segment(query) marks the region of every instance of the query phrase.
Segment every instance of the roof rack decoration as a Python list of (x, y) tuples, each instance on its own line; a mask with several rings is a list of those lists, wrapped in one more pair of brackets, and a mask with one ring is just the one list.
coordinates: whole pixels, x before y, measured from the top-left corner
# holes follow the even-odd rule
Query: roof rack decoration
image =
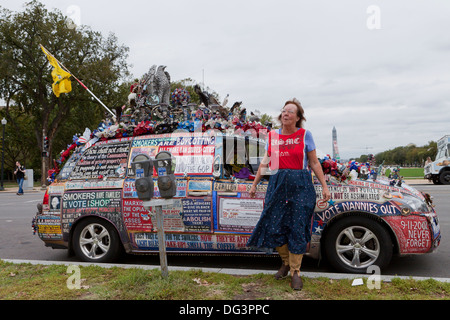
[(264, 139), (272, 127), (272, 123), (261, 124), (260, 114), (251, 112), (247, 116), (247, 110), (243, 107), (241, 101), (234, 103), (231, 108), (227, 107), (227, 98), (221, 103), (212, 95), (195, 84), (194, 89), (201, 101), (200, 106), (192, 102), (189, 92), (183, 88), (177, 88), (170, 93), (170, 74), (165, 70), (166, 66), (159, 66), (153, 65), (143, 77), (131, 85), (127, 103), (120, 108), (115, 109), (116, 118), (107, 113), (96, 129), (92, 131), (87, 128), (83, 135), (75, 134), (72, 143), (60, 153), (59, 158), (53, 161), (54, 167), (48, 171), (48, 181), (53, 182), (56, 176), (67, 160), (76, 149), (81, 146), (91, 145), (98, 141), (151, 134), (171, 133), (176, 131), (205, 132), (212, 129), (231, 134), (235, 133)]

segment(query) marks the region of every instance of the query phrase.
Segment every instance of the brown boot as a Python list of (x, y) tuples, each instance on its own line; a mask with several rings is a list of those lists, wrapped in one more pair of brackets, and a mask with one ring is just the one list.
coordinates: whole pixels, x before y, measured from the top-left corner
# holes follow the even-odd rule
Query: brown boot
[(278, 252), (282, 260), (282, 265), (278, 271), (274, 276), (276, 280), (279, 280), (286, 277), (288, 274), (290, 269), (289, 262), (289, 253), (288, 246), (286, 243), (285, 245), (278, 247), (276, 247), (277, 252)]
[(293, 290), (302, 290), (303, 286), (303, 283), (298, 271), (295, 271), (291, 277), (291, 281), (290, 285)]
[(288, 265), (282, 264), (282, 265), (275, 275), (274, 276), (276, 280), (279, 280), (284, 278), (287, 277), (288, 274), (290, 270), (290, 266)]

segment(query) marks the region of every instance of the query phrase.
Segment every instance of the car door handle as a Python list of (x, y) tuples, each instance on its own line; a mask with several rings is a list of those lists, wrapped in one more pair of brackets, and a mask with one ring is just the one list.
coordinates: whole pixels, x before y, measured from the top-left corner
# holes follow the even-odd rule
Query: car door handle
[(188, 194), (190, 196), (198, 197), (202, 196), (206, 196), (210, 195), (210, 192), (204, 191), (189, 191)]
[(218, 190), (217, 195), (221, 196), (219, 195), (232, 196), (237, 196), (238, 192), (228, 191), (219, 191)]

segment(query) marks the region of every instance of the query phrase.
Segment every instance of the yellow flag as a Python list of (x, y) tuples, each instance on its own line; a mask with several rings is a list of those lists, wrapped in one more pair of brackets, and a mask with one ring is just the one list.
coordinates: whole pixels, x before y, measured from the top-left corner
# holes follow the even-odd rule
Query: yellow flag
[(54, 68), (52, 71), (53, 82), (52, 87), (54, 93), (58, 98), (61, 93), (67, 93), (72, 90), (71, 83), (69, 79), (71, 75), (67, 72), (61, 68), (57, 60), (41, 45), (42, 50), (47, 57), (50, 63)]

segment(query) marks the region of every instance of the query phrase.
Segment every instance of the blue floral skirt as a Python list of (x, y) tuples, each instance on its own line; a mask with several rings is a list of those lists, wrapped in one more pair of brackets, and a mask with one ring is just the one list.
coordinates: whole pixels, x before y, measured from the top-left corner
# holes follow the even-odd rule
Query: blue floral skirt
[(296, 254), (302, 254), (306, 252), (307, 246), (311, 238), (311, 225), (316, 199), (316, 195), (310, 172), (306, 170), (281, 169), (270, 178), (265, 198), (264, 208), (260, 218), (247, 244), (248, 247), (261, 249), (266, 251), (287, 244), (290, 252)]

